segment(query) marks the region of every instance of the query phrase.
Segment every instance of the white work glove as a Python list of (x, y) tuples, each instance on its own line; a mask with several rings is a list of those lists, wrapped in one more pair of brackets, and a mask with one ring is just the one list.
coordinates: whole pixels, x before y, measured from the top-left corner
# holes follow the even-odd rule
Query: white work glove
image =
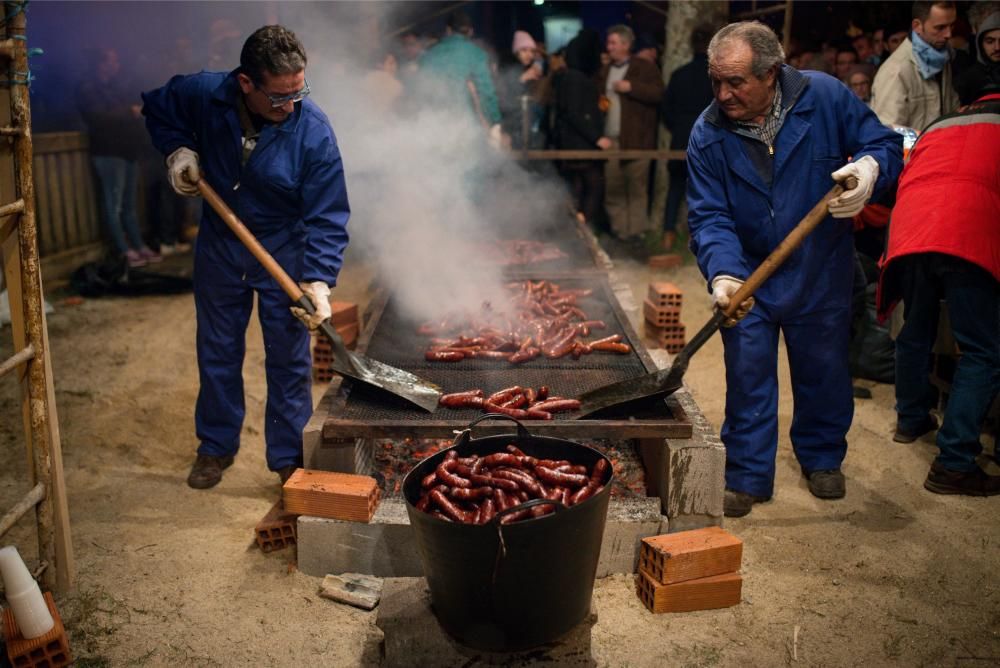
[(200, 178), (199, 157), (197, 153), (186, 147), (180, 147), (166, 158), (169, 182), (175, 192), (180, 195), (190, 197), (197, 197), (199, 193), (196, 183)]
[[(715, 307), (721, 311), (725, 310), (730, 304), (731, 297), (740, 289), (744, 282), (728, 275), (719, 275), (712, 282), (712, 296)], [(733, 317), (724, 321), (723, 325), (730, 328), (746, 316), (754, 305), (755, 301), (753, 297), (749, 298), (742, 302)]]
[(850, 218), (861, 211), (870, 198), (879, 174), (879, 165), (869, 154), (856, 161), (849, 163), (832, 173), (832, 178), (837, 182), (842, 183), (849, 177), (856, 177), (858, 186), (845, 192), (828, 202), (829, 212), (836, 218)]
[(323, 321), (332, 316), (330, 301), (331, 288), (323, 281), (299, 283), (299, 287), (312, 302), (315, 308), (315, 313), (311, 315), (301, 308), (296, 306), (290, 308), (293, 315), (304, 323), (310, 331), (315, 331)]

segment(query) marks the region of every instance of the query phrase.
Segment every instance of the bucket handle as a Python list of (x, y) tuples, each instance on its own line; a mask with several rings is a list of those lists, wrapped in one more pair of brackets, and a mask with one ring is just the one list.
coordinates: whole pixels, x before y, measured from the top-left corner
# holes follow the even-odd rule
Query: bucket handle
[(539, 498), (527, 501), (498, 512), (494, 516), (491, 521), (499, 526), (502, 517), (518, 511), (525, 510), (541, 505), (553, 505), (556, 514), (569, 508), (559, 501), (549, 499)]
[(471, 439), (473, 426), (487, 419), (501, 419), (513, 421), (517, 426), (517, 432), (516, 441), (520, 443), (527, 439), (531, 438), (531, 434), (521, 422), (515, 418), (511, 416), (499, 413), (485, 413), (471, 421), (454, 442), (454, 446), (458, 446), (463, 444)]
[(506, 555), (506, 546), (503, 534), (503, 529), (504, 525), (500, 522), (502, 517), (519, 511), (525, 510), (542, 505), (550, 505), (554, 506), (554, 515), (569, 509), (568, 507), (559, 501), (541, 498), (542, 499), (532, 499), (498, 512), (494, 516), (490, 521), (496, 528), (499, 542), (492, 580), (495, 583), (501, 562)]

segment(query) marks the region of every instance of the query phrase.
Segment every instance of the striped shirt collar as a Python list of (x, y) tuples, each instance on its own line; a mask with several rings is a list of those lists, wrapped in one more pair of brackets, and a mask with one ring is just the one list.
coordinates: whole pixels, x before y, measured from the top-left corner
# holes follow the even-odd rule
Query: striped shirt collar
[(759, 125), (749, 121), (733, 121), (738, 129), (761, 141), (768, 146), (772, 146), (775, 138), (780, 129), (787, 111), (782, 105), (782, 89), (780, 78), (776, 77), (775, 82), (775, 95), (771, 106), (764, 118), (764, 123)]

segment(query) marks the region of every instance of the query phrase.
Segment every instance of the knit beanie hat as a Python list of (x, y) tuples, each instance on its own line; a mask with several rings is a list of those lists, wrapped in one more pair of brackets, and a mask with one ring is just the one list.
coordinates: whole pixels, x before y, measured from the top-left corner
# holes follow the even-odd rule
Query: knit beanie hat
[(512, 45), (512, 53), (516, 54), (519, 51), (526, 48), (533, 49), (537, 48), (536, 42), (528, 32), (518, 30), (514, 33)]

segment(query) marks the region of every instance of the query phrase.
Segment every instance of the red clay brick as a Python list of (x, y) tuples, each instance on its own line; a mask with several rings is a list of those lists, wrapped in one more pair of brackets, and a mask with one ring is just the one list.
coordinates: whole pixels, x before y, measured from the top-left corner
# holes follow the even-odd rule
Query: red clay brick
[(649, 300), (645, 300), (643, 306), (644, 319), (649, 323), (657, 327), (663, 327), (669, 325), (675, 325), (680, 323), (680, 319), (681, 311), (680, 307), (673, 306), (659, 307)]
[(674, 612), (684, 612), (722, 608), (737, 605), (741, 599), (742, 578), (740, 574), (733, 572), (664, 585), (657, 582), (644, 570), (640, 569), (636, 577), (636, 593), (645, 606), (653, 613)]
[(654, 281), (649, 284), (647, 298), (656, 308), (670, 307), (681, 308), (683, 299), (683, 291), (677, 286), (671, 282), (659, 281)]
[(664, 254), (660, 255), (653, 255), (648, 258), (648, 267), (655, 269), (669, 269), (679, 267), (683, 265), (683, 257), (679, 254)]
[(357, 325), (359, 321), (358, 318), (358, 307), (356, 303), (337, 301), (331, 300), (330, 304), (332, 313), (331, 318), (331, 322), (336, 327), (343, 325)]
[(284, 511), (283, 501), (279, 500), (258, 523), (255, 528), (255, 539), (262, 552), (268, 552), (281, 549), (296, 544), (296, 521), (297, 515)]
[(42, 636), (32, 639), (23, 638), (10, 608), (3, 609), (3, 625), (8, 657), (12, 666), (16, 668), (59, 668), (70, 665), (72, 661), (65, 629), (51, 593), (45, 592), (44, 597), (55, 624), (49, 632)]

